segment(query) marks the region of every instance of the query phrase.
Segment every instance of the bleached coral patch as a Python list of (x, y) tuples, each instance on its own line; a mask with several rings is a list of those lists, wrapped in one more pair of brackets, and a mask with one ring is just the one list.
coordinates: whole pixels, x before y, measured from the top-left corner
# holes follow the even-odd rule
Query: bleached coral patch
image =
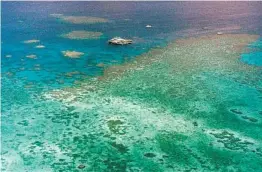
[(26, 55), (26, 57), (32, 59), (36, 59), (38, 57), (34, 54), (30, 54), (32, 55)]
[(31, 40), (27, 40), (22, 43), (28, 44), (41, 42), (40, 41), (40, 40), (33, 39)]
[(52, 13), (54, 14), (50, 14), (50, 16), (55, 17), (59, 17), (63, 16), (63, 14), (57, 13)]
[(136, 122), (133, 123), (139, 123), (143, 126), (149, 126), (147, 127), (153, 126), (154, 129), (158, 131), (164, 130), (167, 131), (176, 131), (183, 132), (187, 133), (193, 130), (193, 125), (185, 120), (177, 114), (172, 114), (166, 111), (156, 108), (147, 107), (147, 105), (139, 103), (129, 101), (122, 98), (117, 97), (113, 97), (109, 98), (106, 98), (110, 100), (110, 107), (114, 109), (114, 111), (118, 111), (121, 114), (133, 114), (126, 117), (131, 118), (133, 120), (129, 119), (129, 121), (135, 120)]
[(80, 56), (84, 55), (84, 53), (75, 51), (71, 51), (67, 50), (68, 51), (62, 51), (62, 53), (65, 57), (74, 58), (80, 58)]
[(214, 137), (215, 141), (215, 142), (212, 143), (217, 147), (228, 149), (234, 151), (251, 151), (255, 150), (258, 145), (256, 141), (254, 139), (244, 136), (239, 133), (229, 130), (224, 129), (222, 130), (218, 130), (212, 129), (210, 130), (206, 130), (205, 132), (210, 135)]
[(34, 48), (45, 48), (45, 46), (43, 45), (38, 45)]

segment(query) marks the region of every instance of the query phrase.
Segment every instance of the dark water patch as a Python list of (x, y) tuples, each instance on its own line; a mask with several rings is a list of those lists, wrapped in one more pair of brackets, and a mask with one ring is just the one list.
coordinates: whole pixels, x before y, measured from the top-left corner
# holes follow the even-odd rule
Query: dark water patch
[(29, 121), (25, 120), (21, 121), (16, 124), (20, 125), (27, 126), (29, 125)]
[(81, 164), (77, 167), (80, 169), (84, 169), (85, 167), (85, 165)]
[(127, 153), (129, 149), (127, 148), (129, 147), (127, 147), (122, 144), (117, 144), (116, 142), (112, 142), (111, 145), (115, 148), (121, 153)]
[(144, 156), (149, 158), (153, 158), (156, 157), (156, 154), (149, 152), (147, 153), (145, 153)]
[(242, 118), (251, 122), (255, 122), (254, 123), (259, 121), (255, 118), (246, 116), (241, 116)]
[(36, 141), (31, 144), (41, 147), (43, 146), (43, 142), (37, 141)]
[(194, 120), (193, 124), (196, 128), (198, 125), (199, 124), (195, 121)]
[(109, 171), (120, 172), (126, 171), (127, 167), (127, 161), (123, 159), (116, 160), (112, 159), (108, 159), (103, 161), (107, 168), (105, 168)]
[(164, 157), (170, 159), (174, 160), (174, 161), (184, 165), (189, 165), (193, 163), (194, 163), (194, 158), (192, 157), (187, 156), (189, 152), (188, 152), (183, 144), (184, 144), (184, 142), (187, 138), (187, 136), (177, 133), (164, 133), (157, 136), (157, 140), (161, 150), (165, 153)]
[(210, 134), (214, 136), (217, 140), (217, 142), (222, 143), (226, 149), (235, 150), (240, 150), (245, 152), (245, 151), (249, 150), (249, 146), (252, 145), (254, 145), (254, 143), (237, 137), (234, 133), (230, 133), (229, 131), (223, 130), (225, 131), (214, 133), (215, 132), (210, 132)]
[(121, 135), (125, 134), (125, 129), (124, 122), (118, 119), (116, 120), (108, 120), (107, 123), (108, 127), (111, 132), (115, 134), (119, 134)]
[(236, 109), (230, 109), (230, 110), (232, 113), (240, 115), (243, 114), (240, 110)]

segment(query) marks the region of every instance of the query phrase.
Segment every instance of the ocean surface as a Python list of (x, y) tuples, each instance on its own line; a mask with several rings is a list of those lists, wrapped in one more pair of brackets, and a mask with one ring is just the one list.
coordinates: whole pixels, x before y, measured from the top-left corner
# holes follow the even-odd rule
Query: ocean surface
[[(2, 17), (1, 26), (1, 126), (2, 139), (1, 141), (2, 171), (86, 171), (173, 171), (167, 166), (153, 169), (155, 163), (142, 159), (139, 152), (133, 152), (131, 159), (127, 154), (119, 159), (124, 162), (118, 162), (109, 155), (115, 148), (120, 152), (128, 152), (127, 148), (114, 142), (113, 148), (106, 146), (103, 140), (96, 140), (96, 135), (101, 134), (98, 127), (91, 131), (92, 135), (82, 139), (74, 136), (74, 132), (81, 133), (81, 126), (92, 126), (96, 121), (82, 120), (77, 129), (71, 129), (79, 118), (83, 118), (84, 112), (63, 104), (63, 101), (54, 101), (46, 100), (44, 95), (55, 90), (69, 89), (80, 83), (94, 81), (100, 76), (104, 76), (104, 70), (112, 66), (125, 64), (131, 62), (139, 56), (146, 53), (155, 48), (160, 49), (165, 47), (172, 41), (222, 32), (225, 33), (258, 35), (258, 39), (245, 47), (248, 51), (243, 51), (238, 60), (245, 65), (257, 67), (261, 70), (262, 62), (262, 2), (113, 2), (1, 2), (2, 7), (1, 12)], [(101, 36), (94, 39), (71, 39), (61, 36), (74, 31), (102, 32)], [(95, 17), (106, 20), (106, 22), (81, 23), (64, 21), (62, 17), (56, 16), (78, 16)], [(106, 42), (115, 36), (132, 39), (135, 43), (125, 46), (118, 46), (110, 45)], [(96, 159), (103, 150), (109, 151), (108, 158), (103, 160), (107, 167), (102, 167), (99, 163), (95, 164)], [(254, 162), (251, 166), (251, 171), (262, 171), (261, 164), (255, 162), (262, 161), (261, 157), (254, 157)], [(71, 58), (64, 56), (63, 51), (75, 51), (83, 53), (79, 58)], [(129, 165), (121, 166), (130, 160), (136, 159), (143, 162)], [(221, 171), (235, 171), (234, 167), (226, 164), (227, 168), (217, 168)], [(62, 139), (63, 135), (71, 136), (75, 141), (67, 142)], [(262, 111), (260, 102), (254, 100), (253, 106)], [(180, 171), (206, 171), (202, 169), (186, 168)], [(180, 150), (169, 150), (179, 156), (181, 155)], [(258, 133), (262, 131), (261, 124), (256, 124)], [(250, 164), (246, 163), (240, 171), (245, 171)], [(97, 142), (91, 145), (83, 146), (84, 142)], [(261, 91), (261, 85), (262, 81), (258, 81), (257, 89)], [(78, 153), (82, 150), (86, 153), (84, 158)], [(251, 97), (239, 97), (247, 102)], [(156, 155), (148, 153), (146, 157), (152, 158)], [(224, 161), (218, 157), (219, 167)], [(112, 127), (121, 121), (115, 120)], [(213, 79), (208, 84), (216, 84)], [(86, 164), (83, 168), (78, 164)], [(184, 158), (179, 157), (179, 163)], [(40, 44), (45, 47), (37, 48)], [(216, 161), (216, 157), (213, 157), (212, 161)], [(261, 114), (258, 122), (262, 120)], [(153, 27), (145, 27), (149, 24)], [(70, 149), (70, 153), (64, 151)], [(93, 157), (89, 161), (88, 156)], [(217, 171), (213, 168), (209, 171)], [(250, 96), (254, 95), (251, 90)], [(69, 134), (64, 132), (70, 130)], [(29, 40), (39, 40), (34, 42)], [(228, 82), (225, 78), (224, 83)]]
[[(57, 84), (55, 80), (57, 76), (62, 75), (67, 72), (78, 71), (87, 76), (93, 76), (100, 75), (103, 69), (96, 64), (103, 63), (107, 65), (122, 63), (157, 46), (164, 46), (168, 41), (173, 40), (179, 37), (187, 37), (193, 35), (203, 34), (214, 31), (227, 30), (231, 32), (241, 32), (257, 34), (261, 34), (261, 14), (260, 9), (261, 3), (192, 3), (168, 2), (164, 3), (158, 2), (153, 3), (139, 2), (30, 2), (2, 2), (2, 57), (11, 54), (13, 58), (2, 58), (2, 72), (14, 71), (17, 74), (13, 77), (18, 78), (28, 77), (25, 82), (37, 82), (37, 85), (42, 85), (49, 88), (59, 87), (70, 84), (80, 76), (75, 76), (71, 78), (63, 78), (65, 84)], [(105, 18), (111, 21), (109, 23), (79, 24), (72, 24), (62, 22), (51, 16), (53, 14), (60, 14), (72, 16), (89, 16)], [(99, 39), (91, 40), (71, 40), (63, 38), (59, 35), (76, 30), (84, 30), (98, 32), (102, 32), (103, 36)], [(128, 46), (116, 47), (108, 45), (106, 41), (116, 36), (133, 39), (135, 44)], [(26, 58), (25, 55), (34, 54), (37, 56), (37, 60), (30, 60), (25, 64), (27, 69), (33, 68), (37, 64), (44, 66), (42, 71), (27, 70), (19, 71), (21, 64), (21, 58)], [(243, 55), (243, 61), (248, 63), (261, 65), (261, 52), (256, 52), (250, 55)], [(64, 58), (61, 51), (70, 50), (79, 51), (85, 53), (82, 58), (75, 60)], [(23, 44), (23, 41), (33, 39), (41, 40), (40, 44), (46, 47), (42, 49), (35, 49), (36, 44), (31, 45)], [(258, 42), (255, 46), (261, 50), (261, 43)], [(145, 28), (149, 23), (154, 28)]]

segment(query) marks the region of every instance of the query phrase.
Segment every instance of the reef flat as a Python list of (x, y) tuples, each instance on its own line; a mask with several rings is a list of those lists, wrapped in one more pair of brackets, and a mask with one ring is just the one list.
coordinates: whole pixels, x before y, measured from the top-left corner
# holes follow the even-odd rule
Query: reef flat
[[(255, 35), (241, 34), (224, 34), (222, 35), (210, 35), (180, 39), (163, 48), (153, 49), (132, 61), (105, 69), (103, 76), (80, 82), (73, 86), (44, 93), (35, 104), (37, 108), (31, 109), (27, 106), (18, 106), (5, 113), (15, 112), (21, 115), (12, 121), (17, 124), (5, 139), (4, 149), (7, 150), (3, 156), (5, 166), (11, 171), (21, 168), (32, 171), (37, 168), (53, 171), (137, 171), (153, 172), (182, 171), (262, 171), (262, 165), (262, 72), (262, 68), (245, 64), (239, 60), (240, 54), (248, 50), (247, 45), (259, 38)], [(34, 119), (30, 114), (38, 114), (38, 118)], [(41, 132), (41, 137), (35, 134)]]
[(62, 55), (63, 53), (64, 57), (75, 58), (80, 58), (80, 56), (81, 56), (85, 53), (75, 51), (71, 51), (67, 50), (68, 51), (62, 51)]
[(70, 32), (66, 34), (63, 34), (60, 36), (66, 38), (71, 39), (81, 40), (86, 39), (98, 39), (102, 34), (101, 32), (97, 32), (83, 31), (74, 31)]
[(63, 21), (67, 23), (78, 24), (88, 24), (103, 23), (110, 22), (107, 19), (98, 17), (82, 16), (65, 16), (62, 14), (51, 14), (51, 16), (59, 19), (62, 21)]

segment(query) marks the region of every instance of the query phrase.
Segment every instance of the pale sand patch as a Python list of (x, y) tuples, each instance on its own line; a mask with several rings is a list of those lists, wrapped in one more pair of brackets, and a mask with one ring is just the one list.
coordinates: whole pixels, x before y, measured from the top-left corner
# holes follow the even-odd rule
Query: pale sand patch
[(74, 58), (80, 58), (80, 56), (84, 55), (84, 53), (75, 51), (70, 51), (66, 50), (68, 51), (62, 51), (62, 52), (65, 57)]
[(102, 33), (100, 32), (95, 32), (85, 31), (81, 30), (83, 31), (73, 31), (66, 34), (64, 34), (60, 35), (64, 38), (73, 39), (81, 39), (79, 40), (88, 39), (98, 39), (101, 35), (102, 37)]
[(103, 63), (99, 63), (95, 66), (100, 67), (105, 67), (105, 64)]
[(67, 22), (75, 24), (89, 24), (100, 23), (104, 23), (108, 22), (108, 20), (103, 18), (95, 17), (79, 16), (63, 16), (61, 19), (66, 22)]
[(88, 24), (101, 23), (105, 23), (110, 21), (104, 18), (97, 17), (83, 16), (65, 16), (61, 14), (51, 14), (51, 16), (55, 17), (62, 20), (63, 21), (70, 23), (77, 24)]
[(45, 48), (45, 46), (43, 45), (38, 45), (34, 48)]
[(33, 43), (37, 43), (41, 41), (39, 40), (34, 39), (30, 40), (27, 40), (22, 43), (28, 44)]
[(40, 67), (36, 67), (32, 69), (35, 71), (40, 71), (42, 69)]
[(6, 72), (5, 75), (9, 77), (11, 77), (15, 75), (13, 72)]
[(51, 14), (50, 15), (50, 16), (55, 17), (59, 17), (63, 16), (63, 14), (55, 13)]
[(9, 58), (13, 57), (11, 56), (13, 55), (7, 55), (4, 57)]
[(28, 58), (35, 59), (36, 59), (37, 56), (33, 54), (25, 56)]
[(65, 76), (70, 77), (72, 77), (74, 75), (79, 75), (81, 73), (78, 71), (71, 71), (73, 72), (69, 72), (65, 73)]

